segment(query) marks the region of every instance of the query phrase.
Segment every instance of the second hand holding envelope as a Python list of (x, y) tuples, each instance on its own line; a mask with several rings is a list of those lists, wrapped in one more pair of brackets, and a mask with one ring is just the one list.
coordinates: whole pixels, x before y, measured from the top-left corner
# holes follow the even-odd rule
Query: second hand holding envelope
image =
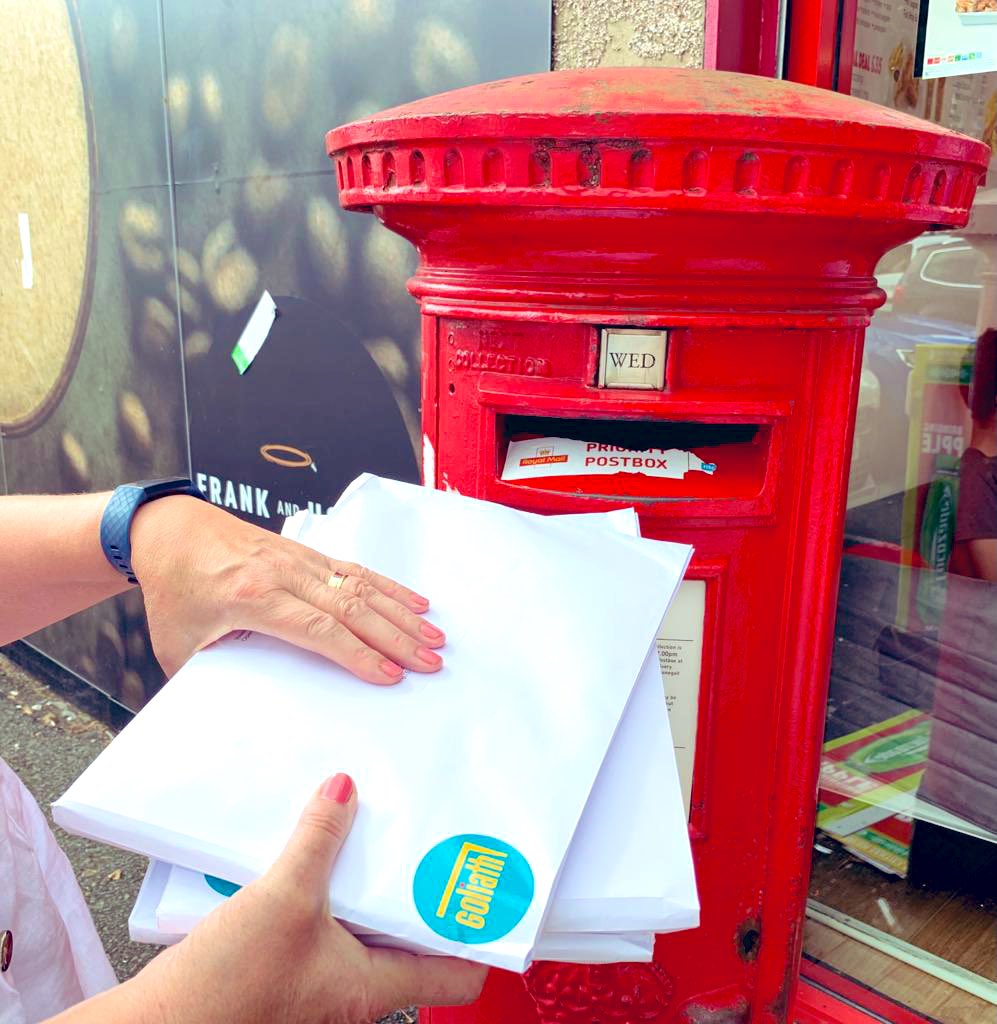
[[(534, 952), (534, 958), (574, 963), (648, 962), (653, 958), (654, 934), (694, 927), (698, 922), (698, 901), (680, 791), (655, 650), (645, 662), (571, 844)], [(132, 940), (168, 945), (178, 941), (239, 887), (225, 881), (154, 860), (144, 880), (128, 923)], [(426, 952), (411, 943), (353, 928), (362, 942)]]
[[(657, 648), (651, 648), (594, 785), (565, 860), (533, 953), (534, 958), (574, 963), (651, 962), (656, 934), (697, 926), (698, 900), (685, 822), (685, 812), (662, 687)], [(128, 921), (132, 940), (168, 945), (181, 940), (201, 919), (225, 901), (235, 885), (154, 860), (147, 873)], [(320, 550), (335, 550), (335, 531), (324, 516), (302, 511), (284, 522), (283, 535)], [(640, 533), (634, 509), (611, 512), (562, 517), (566, 523), (592, 530), (596, 543), (599, 531), (613, 529), (636, 537)], [(426, 952), (410, 943), (354, 929), (361, 941)]]
[[(278, 855), (307, 799), (324, 776), (344, 770), (356, 779), (362, 802), (352, 832), (332, 875), (330, 910), (347, 923), (434, 950), (521, 972), (528, 965), (566, 851), (654, 635), (689, 560), (688, 546), (658, 544), (655, 559), (639, 539), (566, 529), (508, 508), (368, 477), (335, 509), (336, 555), (416, 585), (433, 599), (433, 616), (449, 632), (445, 668), (433, 676), (411, 674), (394, 688), (369, 687), (327, 661), (263, 636), (226, 641), (195, 656), (66, 793), (53, 810), (59, 825), (185, 868), (245, 883), (262, 873)], [(663, 565), (661, 548), (671, 549), (672, 565)]]

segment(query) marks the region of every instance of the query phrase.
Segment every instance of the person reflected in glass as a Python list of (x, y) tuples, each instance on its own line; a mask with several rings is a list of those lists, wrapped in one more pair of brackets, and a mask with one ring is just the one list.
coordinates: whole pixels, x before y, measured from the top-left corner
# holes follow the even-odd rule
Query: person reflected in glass
[(989, 328), (979, 337), (976, 347), (970, 401), (972, 424), (969, 444), (962, 456), (959, 475), (959, 492), (952, 565), (952, 570), (962, 575), (997, 583), (997, 330)]

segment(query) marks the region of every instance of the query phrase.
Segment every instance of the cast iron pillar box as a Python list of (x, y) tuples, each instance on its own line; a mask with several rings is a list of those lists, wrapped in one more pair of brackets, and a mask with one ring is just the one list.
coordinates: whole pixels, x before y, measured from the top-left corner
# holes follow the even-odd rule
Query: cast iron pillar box
[[(331, 132), (326, 139), (345, 209), (370, 212), (417, 247), (420, 265), (409, 286), (422, 310), (424, 469), (426, 484), (543, 513), (592, 512), (636, 503), (644, 535), (691, 543), (697, 552), (682, 596), (687, 637), (662, 637), (662, 654), (685, 719), (674, 727), (691, 783), (689, 820), (702, 904), (700, 929), (659, 937), (653, 965), (535, 965), (524, 979), (493, 972), (480, 1001), (470, 1008), (430, 1012), (432, 1024), (788, 1021), (800, 957), (851, 442), (865, 326), (884, 298), (872, 274), (880, 255), (931, 226), (962, 226), (988, 158), (987, 146), (929, 123), (843, 95), (774, 80), (681, 69), (599, 69), (541, 74), (460, 90), (402, 106)], [(672, 469), (654, 475), (621, 450), (645, 450)]]

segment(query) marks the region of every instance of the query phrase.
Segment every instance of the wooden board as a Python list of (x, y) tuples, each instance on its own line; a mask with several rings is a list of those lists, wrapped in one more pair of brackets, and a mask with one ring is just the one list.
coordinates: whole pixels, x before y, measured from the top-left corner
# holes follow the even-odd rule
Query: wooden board
[[(825, 905), (991, 980), (997, 979), (997, 918), (994, 907), (948, 891), (933, 891), (882, 872), (851, 857), (838, 847), (829, 854), (815, 854), (810, 896)], [(997, 1007), (816, 921), (806, 921), (805, 950), (812, 957), (924, 1015), (945, 1024), (997, 1024)]]
[(849, 976), (872, 989), (942, 1024), (997, 1024), (997, 1008), (987, 1002), (837, 932), (815, 921), (807, 921), (805, 929), (805, 948), (809, 954), (828, 966)]
[[(901, 939), (908, 941), (936, 915), (954, 895), (950, 892), (934, 891), (912, 886), (904, 879), (891, 875), (855, 859), (837, 847), (831, 855), (815, 855), (810, 891), (812, 898), (832, 908)], [(884, 900), (885, 908), (879, 904)]]
[(0, 122), (4, 127), (4, 143), (0, 150), (0, 298), (2, 302), (0, 327), (0, 424), (7, 434), (23, 433), (35, 427), (57, 403), (70, 377), (88, 313), (93, 233), (92, 196), (92, 134), (73, 14), (64, 0), (9, 0), (0, 6)]

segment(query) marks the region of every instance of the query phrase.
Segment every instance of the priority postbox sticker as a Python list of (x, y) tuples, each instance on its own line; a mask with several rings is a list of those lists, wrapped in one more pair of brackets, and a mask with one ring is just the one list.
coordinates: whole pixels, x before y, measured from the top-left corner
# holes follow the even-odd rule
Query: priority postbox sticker
[(705, 462), (692, 452), (679, 449), (661, 449), (633, 450), (622, 447), (570, 439), (548, 437), (539, 439), (510, 442), (501, 478), (507, 481), (556, 476), (612, 475), (620, 473), (632, 473), (661, 478), (682, 479), (691, 470), (713, 475), (717, 468), (716, 464)]
[(482, 944), (501, 938), (514, 928), (524, 916), (535, 894), (533, 873), (526, 859), (511, 845), (493, 837), (473, 834), (462, 834), (445, 839), (428, 851), (417, 868), (413, 883), (413, 897), (419, 915), (431, 930), (446, 938), (466, 944)]

